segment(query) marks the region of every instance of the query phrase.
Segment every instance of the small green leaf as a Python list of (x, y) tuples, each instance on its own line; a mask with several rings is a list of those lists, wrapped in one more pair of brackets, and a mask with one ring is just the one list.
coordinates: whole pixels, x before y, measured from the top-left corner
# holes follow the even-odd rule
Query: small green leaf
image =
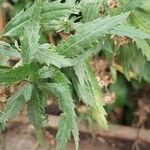
[(128, 17), (129, 13), (124, 13), (126, 14), (122, 14), (112, 17), (99, 18), (95, 20), (84, 24), (79, 27), (77, 33), (69, 37), (66, 41), (60, 43), (57, 47), (57, 52), (68, 57), (74, 57), (83, 52), (84, 49), (92, 47), (97, 43), (96, 46), (98, 43), (98, 41), (97, 40), (106, 35), (109, 31), (123, 22)]
[[(34, 78), (36, 73), (39, 68), (39, 66), (35, 64), (27, 64), (29, 65), (20, 66), (16, 68), (8, 69), (0, 69), (1, 73), (0, 71), (0, 83), (3, 84), (14, 84), (24, 80), (28, 80), (29, 76), (30, 77)], [(37, 75), (36, 76), (37, 78)]]
[(139, 28), (148, 33), (150, 33), (150, 28), (149, 30), (150, 23), (150, 19), (149, 15), (150, 13), (149, 9), (150, 5), (149, 1), (147, 4), (145, 1), (146, 0), (140, 2), (143, 2), (143, 5), (140, 6), (140, 8), (133, 11), (128, 19), (128, 21), (131, 25), (135, 25), (134, 26)]
[(106, 116), (106, 112), (104, 108), (103, 107), (104, 105), (103, 98), (100, 87), (99, 87), (95, 78), (95, 76), (89, 65), (85, 63), (82, 68), (83, 68), (82, 72), (84, 72), (84, 76), (81, 76), (81, 74), (77, 72), (76, 73), (77, 76), (75, 76), (75, 74), (73, 70), (70, 70), (70, 78), (71, 78), (75, 89), (77, 94), (80, 99), (81, 100), (88, 106), (90, 106), (91, 113), (93, 118), (94, 119), (96, 120), (100, 127), (107, 129), (107, 122), (105, 116)]
[(6, 124), (6, 123), (9, 119), (13, 119), (18, 113), (22, 108), (25, 103), (26, 99), (30, 99), (30, 98), (29, 94), (28, 96), (26, 95), (25, 97), (26, 92), (25, 92), (28, 87), (31, 86), (28, 82), (27, 84), (26, 84), (22, 87), (21, 87), (8, 99), (7, 103), (4, 108), (3, 112), (0, 113), (0, 130), (3, 130), (5, 128)]
[(23, 49), (22, 54), (23, 62), (24, 64), (28, 64), (31, 63), (32, 59), (33, 59), (34, 55), (38, 48), (38, 42), (40, 37), (39, 33), (40, 27), (40, 23), (42, 8), (42, 1), (37, 1), (36, 3), (35, 1), (35, 6), (27, 24), (25, 27), (23, 36), (22, 47), (22, 51)]
[[(40, 26), (41, 25), (46, 31), (48, 27), (49, 29), (49, 22), (53, 20), (57, 20), (62, 17), (69, 17), (71, 13), (77, 13), (79, 11), (75, 6), (75, 5), (67, 3), (61, 3), (57, 1), (53, 1), (55, 2), (42, 2), (42, 5), (38, 5), (38, 7), (42, 7), (42, 13)], [(23, 10), (12, 19), (7, 25), (5, 31), (4, 36), (12, 36), (14, 37), (22, 35), (23, 31), (24, 31), (24, 27), (26, 27), (28, 23), (28, 21), (31, 16), (32, 15), (35, 8), (36, 7), (34, 3), (30, 8), (25, 11), (23, 11)], [(38, 15), (37, 16), (38, 18)]]
[(51, 50), (43, 49), (38, 49), (34, 56), (34, 57), (38, 62), (47, 64), (48, 65), (52, 64), (53, 65), (59, 68), (71, 66), (73, 65), (72, 60), (64, 57), (63, 55), (60, 55), (55, 52), (49, 51)]
[(99, 11), (100, 5), (99, 5), (101, 0), (93, 0), (89, 1), (85, 0), (82, 0), (81, 3), (82, 10), (81, 8), (81, 10), (83, 18), (83, 22), (88, 22), (94, 20), (99, 17)]
[(125, 25), (121, 25), (116, 27), (115, 27), (111, 30), (110, 31), (111, 34), (117, 34), (121, 36), (126, 36), (132, 38), (146, 39), (150, 39), (150, 34), (146, 33), (145, 32), (140, 30), (141, 29), (137, 29), (131, 26)]
[(7, 66), (8, 66), (8, 62), (10, 58), (14, 57), (17, 58), (15, 57), (20, 58), (21, 57), (18, 51), (12, 47), (11, 46), (11, 45), (5, 42), (1, 41), (0, 42), (0, 65)]
[(115, 10), (111, 13), (117, 15), (118, 14), (130, 11), (132, 11), (138, 8), (142, 5), (142, 1), (140, 0), (125, 0), (118, 4), (120, 6), (115, 9), (113, 9)]
[(131, 43), (131, 44), (126, 45), (120, 49), (120, 54), (119, 56), (121, 64), (123, 67), (124, 74), (125, 74), (128, 79), (130, 79), (129, 73), (130, 71), (134, 73), (136, 77), (137, 77), (137, 76), (141, 78), (143, 75), (143, 71), (146, 61), (145, 57), (143, 56), (141, 51), (139, 49), (138, 50), (136, 45), (135, 43)]
[(136, 44), (138, 48), (142, 50), (143, 55), (147, 58), (148, 61), (150, 61), (150, 47), (149, 43), (145, 40), (137, 39), (135, 39)]
[(52, 78), (53, 82), (60, 83), (66, 85), (70, 85), (71, 83), (64, 73), (59, 70), (58, 68), (54, 68), (53, 71), (51, 78)]
[(115, 102), (111, 105), (108, 106), (110, 112), (111, 110), (112, 112), (113, 108), (118, 107), (122, 107), (127, 103), (127, 99), (128, 89), (126, 81), (124, 77), (120, 75), (119, 77), (118, 75), (117, 81), (114, 83), (110, 85), (110, 90), (111, 92), (115, 92), (116, 96)]
[(71, 92), (67, 86), (60, 84), (54, 83), (50, 83), (48, 84), (44, 84), (40, 86), (40, 88), (53, 95), (57, 97), (58, 99), (59, 106), (60, 108), (63, 112), (61, 119), (59, 123), (59, 129), (56, 137), (57, 141), (57, 150), (64, 150), (67, 143), (68, 139), (70, 139), (71, 133), (73, 134), (75, 140), (76, 148), (77, 150), (78, 148), (79, 139), (78, 134), (78, 130), (76, 121), (76, 117), (74, 109), (74, 106), (75, 108), (71, 94)]
[(47, 94), (43, 92), (39, 89), (38, 88), (35, 84), (32, 92), (31, 98), (28, 102), (28, 116), (30, 121), (34, 126), (36, 131), (37, 139), (40, 144), (42, 144), (43, 139), (42, 136), (42, 129), (45, 125), (47, 118), (45, 112), (45, 108), (47, 104), (48, 96)]
[(26, 87), (24, 89), (23, 95), (25, 99), (26, 102), (28, 102), (31, 98), (33, 88), (31, 84), (30, 84), (26, 85)]
[(146, 82), (150, 83), (150, 63), (148, 61), (145, 65), (143, 73), (143, 77)]
[(100, 88), (96, 80), (96, 78), (89, 63), (86, 63), (85, 69), (88, 81), (87, 80), (87, 85), (88, 85), (90, 90), (92, 94), (92, 99), (93, 97), (92, 102), (91, 109), (92, 117), (96, 120), (100, 127), (105, 128), (103, 129), (108, 129), (107, 122), (106, 118), (105, 118), (107, 114), (104, 108), (102, 107), (105, 105), (103, 99), (102, 93)]

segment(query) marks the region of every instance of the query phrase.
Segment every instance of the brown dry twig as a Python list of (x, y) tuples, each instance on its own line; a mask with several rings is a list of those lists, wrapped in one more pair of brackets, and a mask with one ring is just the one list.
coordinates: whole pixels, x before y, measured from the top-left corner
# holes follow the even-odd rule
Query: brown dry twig
[(63, 32), (60, 32), (58, 33), (63, 40), (67, 40), (69, 36), (70, 35)]
[(48, 35), (49, 41), (50, 44), (55, 45), (55, 41), (53, 35), (54, 37), (54, 33), (52, 32), (51, 31)]

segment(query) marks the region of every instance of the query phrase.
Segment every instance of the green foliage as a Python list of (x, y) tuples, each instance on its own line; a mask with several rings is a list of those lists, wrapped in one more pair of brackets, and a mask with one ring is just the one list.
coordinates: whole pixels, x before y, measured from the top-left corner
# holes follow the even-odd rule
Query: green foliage
[[(71, 13), (75, 13), (79, 11), (77, 10), (79, 9), (75, 8), (75, 5), (67, 3), (60, 3), (56, 1), (50, 3), (45, 1), (46, 2), (42, 2), (42, 5), (37, 7), (43, 7), (41, 8), (42, 12), (40, 25), (46, 30), (49, 30), (50, 26), (49, 25), (50, 22), (54, 20), (57, 20), (62, 17), (68, 17)], [(4, 36), (21, 36), (24, 31), (24, 27), (28, 24), (28, 21), (32, 14), (34, 14), (34, 7), (36, 7), (35, 4), (30, 7), (30, 8), (25, 11), (22, 10), (19, 14), (18, 14), (7, 24)]]
[(82, 6), (81, 13), (82, 11), (83, 22), (88, 22), (93, 20), (99, 17), (99, 13), (100, 3), (102, 0), (93, 0), (89, 1), (85, 0), (82, 0), (81, 3), (81, 8)]
[(145, 39), (149, 39), (150, 38), (150, 34), (142, 32), (143, 31), (138, 30), (133, 27), (131, 27), (127, 25), (119, 25), (121, 26), (114, 27), (111, 31), (112, 34), (117, 34), (121, 36), (125, 36), (135, 39), (133, 38)]
[(127, 98), (128, 88), (124, 77), (120, 75), (119, 75), (116, 82), (111, 85), (109, 89), (110, 89), (111, 92), (115, 92), (116, 94), (116, 99), (114, 103), (112, 105), (108, 106), (108, 110), (109, 112), (113, 110), (113, 108), (117, 107), (121, 107), (125, 105), (126, 103), (127, 105)]
[(0, 113), (0, 130), (1, 130), (5, 129), (6, 123), (9, 119), (13, 119), (18, 113), (22, 108), (26, 101), (27, 102), (29, 99), (30, 101), (32, 90), (32, 85), (29, 83), (26, 84), (19, 89), (9, 98), (7, 103), (4, 108), (3, 112)]
[(56, 52), (51, 51), (46, 49), (42, 49), (38, 48), (40, 49), (36, 48), (38, 49), (34, 56), (35, 56), (35, 59), (41, 63), (44, 63), (48, 65), (52, 64), (55, 65), (55, 66), (60, 68), (65, 67), (71, 66), (73, 65), (73, 61), (70, 59), (66, 58), (62, 55), (60, 55)]
[(150, 68), (150, 63), (148, 61), (145, 65), (144, 69), (143, 73), (144, 71), (143, 76), (144, 80), (149, 83), (150, 83), (150, 70), (149, 72)]
[(7, 66), (8, 64), (9, 59), (13, 57), (20, 57), (20, 53), (15, 49), (12, 47), (11, 46), (11, 45), (5, 42), (1, 41), (0, 42), (0, 66)]
[(47, 94), (43, 92), (39, 89), (38, 88), (36, 85), (34, 85), (30, 99), (27, 104), (28, 104), (28, 109), (27, 107), (28, 112), (28, 116), (30, 121), (34, 126), (36, 131), (37, 139), (39, 143), (42, 143), (42, 129), (44, 126), (44, 121), (45, 123), (47, 118), (45, 112), (45, 108), (47, 104), (48, 94)]
[(40, 23), (42, 8), (42, 1), (37, 1), (35, 4), (35, 6), (32, 13), (31, 14), (31, 18), (29, 18), (28, 22), (27, 20), (27, 25), (25, 27), (23, 36), (22, 47), (21, 45), (22, 50), (22, 54), (23, 62), (24, 64), (31, 63), (31, 61), (34, 56), (36, 51), (37, 51), (38, 47), (38, 42), (40, 37), (39, 33), (40, 27)]
[(93, 47), (98, 44), (98, 39), (106, 35), (112, 29), (116, 26), (120, 25), (124, 20), (128, 17), (129, 13), (124, 13), (126, 14), (117, 15), (119, 16), (109, 17), (109, 16), (102, 19), (103, 18), (99, 18), (95, 20), (84, 24), (78, 27), (76, 34), (71, 36), (65, 41), (58, 45), (57, 50), (60, 53), (68, 57), (74, 57), (78, 54), (82, 52), (83, 50), (88, 48)]
[(148, 61), (150, 61), (150, 50), (149, 52), (150, 48), (150, 45), (147, 40), (145, 40), (135, 39), (136, 44), (138, 48), (142, 50), (143, 55), (147, 58)]
[(69, 88), (66, 84), (64, 85), (56, 83), (50, 83), (52, 84), (47, 84), (40, 87), (44, 88), (44, 89), (49, 92), (58, 98), (58, 101), (60, 109), (63, 111), (59, 125), (59, 129), (56, 137), (57, 141), (57, 149), (59, 150), (64, 149), (67, 142), (70, 138), (71, 134), (72, 133), (74, 137), (76, 145), (76, 149), (78, 149), (78, 140), (79, 142), (78, 135), (78, 130), (76, 121), (76, 117), (74, 109), (74, 106), (75, 108), (71, 94), (71, 92)]
[(123, 12), (126, 12), (134, 10), (137, 8), (138, 8), (142, 5), (142, 1), (140, 0), (118, 0), (119, 2), (119, 6), (121, 7), (116, 8), (113, 12), (113, 14), (116, 14), (114, 15), (119, 14)]
[[(143, 79), (147, 82), (150, 82), (149, 71), (149, 64), (150, 56), (149, 49), (150, 45), (149, 15), (150, 13), (148, 0), (141, 1), (139, 0), (134, 1), (124, 0), (119, 0), (119, 7), (113, 9), (109, 7), (106, 0), (91, 0), (87, 1), (83, 0), (79, 1), (71, 0), (61, 1), (36, 0), (35, 2), (31, 1), (27, 2), (23, 1), (26, 10), (22, 10), (7, 23), (5, 30), (0, 43), (0, 85), (20, 85), (21, 87), (10, 97), (4, 109), (0, 115), (0, 129), (3, 130), (5, 128), (7, 120), (14, 118), (26, 103), (28, 111), (28, 117), (30, 121), (35, 127), (38, 140), (41, 141), (42, 131), (46, 124), (47, 116), (45, 113), (45, 108), (47, 104), (48, 95), (52, 95), (57, 98), (59, 107), (63, 112), (60, 119), (58, 132), (56, 137), (57, 141), (57, 150), (64, 150), (67, 142), (73, 134), (77, 150), (79, 146), (79, 136), (77, 124), (77, 116), (75, 112), (77, 100), (78, 99), (88, 106), (91, 117), (96, 120), (100, 127), (107, 129), (106, 112), (104, 108), (104, 98), (102, 88), (98, 84), (90, 64), (91, 57), (100, 51), (105, 54), (109, 60), (112, 72), (117, 82), (111, 86), (110, 90), (117, 92), (117, 101), (114, 105), (123, 105), (126, 98), (127, 90), (126, 86), (121, 90), (122, 86), (126, 85), (122, 79), (115, 77), (118, 68), (113, 65), (116, 57), (116, 63), (122, 67), (121, 71), (129, 81), (132, 77), (137, 80)], [(57, 36), (61, 33), (67, 33), (66, 37), (61, 39), (57, 38), (54, 43), (48, 44), (48, 39), (44, 36), (49, 32), (54, 32)], [(124, 44), (115, 41), (114, 39), (117, 35), (119, 39), (126, 36), (129, 41)], [(19, 58), (15, 65), (11, 66), (8, 61), (13, 57)], [(14, 7), (19, 4), (19, 9), (23, 7), (17, 0)], [(118, 103), (118, 99), (122, 99), (122, 104)], [(19, 43), (16, 47), (15, 40)], [(40, 39), (44, 37), (44, 41)]]
[(91, 98), (93, 99), (91, 107), (91, 110), (92, 116), (97, 122), (101, 127), (106, 129), (108, 128), (107, 126), (107, 122), (105, 117), (106, 113), (103, 107), (104, 105), (104, 103), (102, 99), (103, 98), (100, 92), (100, 90), (96, 80), (94, 77), (94, 73), (92, 72), (91, 68), (87, 63), (86, 69), (85, 67), (85, 71), (87, 75), (88, 80), (87, 83), (87, 85), (89, 90), (89, 94), (90, 92), (92, 97)]
[(10, 68), (6, 69), (0, 69), (1, 70), (0, 75), (0, 83), (3, 84), (9, 84), (7, 85), (18, 83), (22, 81), (27, 81), (31, 79), (31, 81), (33, 77), (34, 79), (36, 75), (37, 78), (37, 74), (36, 73), (38, 68), (39, 70), (39, 65), (33, 64), (27, 64), (29, 65), (20, 66), (15, 68), (11, 68), (10, 70)]
[[(131, 71), (135, 73), (137, 77), (140, 77), (138, 78), (142, 77), (144, 72), (143, 71), (146, 61), (146, 60), (142, 54), (140, 50), (139, 51), (134, 43), (132, 44), (126, 45), (126, 46), (121, 48), (120, 53), (120, 60), (122, 65), (124, 69), (125, 74), (128, 79), (129, 75), (129, 71)], [(138, 64), (137, 62), (138, 59)]]

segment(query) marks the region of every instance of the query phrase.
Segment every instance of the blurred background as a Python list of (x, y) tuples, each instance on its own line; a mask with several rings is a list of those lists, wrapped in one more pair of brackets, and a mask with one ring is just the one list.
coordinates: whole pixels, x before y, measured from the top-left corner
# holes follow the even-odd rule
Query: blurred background
[[(109, 122), (109, 131), (104, 131), (98, 128), (96, 124), (90, 117), (87, 112), (87, 107), (83, 104), (79, 104), (77, 110), (79, 117), (79, 122), (81, 122), (81, 127), (80, 129), (81, 133), (80, 137), (81, 141), (80, 142), (81, 150), (128, 150), (132, 149), (141, 150), (148, 150), (150, 145), (150, 85), (146, 80), (137, 81), (133, 79), (129, 81), (121, 71), (120, 66), (115, 66), (118, 67), (118, 71), (116, 73), (111, 67), (104, 53), (100, 52), (98, 55), (94, 56), (91, 62), (92, 66), (100, 85), (102, 85), (105, 97), (105, 101), (108, 105), (105, 107), (108, 114), (107, 118)], [(54, 98), (50, 97), (48, 101), (48, 106), (45, 111), (49, 114), (49, 120), (47, 128), (44, 131), (44, 137), (45, 141), (43, 147), (41, 147), (36, 143), (36, 139), (34, 133), (34, 129), (29, 123), (26, 117), (26, 109), (23, 110), (16, 119), (8, 123), (7, 128), (0, 137), (0, 150), (51, 150), (55, 149), (55, 136), (57, 129), (59, 116), (61, 112), (57, 106)], [(10, 0), (3, 2), (0, 6), (0, 32), (3, 33), (6, 23), (19, 12), (23, 9), (26, 9), (32, 5), (34, 1), (32, 0)], [(2, 108), (5, 103), (8, 96), (15, 91), (15, 87), (11, 87), (7, 88), (0, 85), (0, 107)], [(45, 42), (53, 43), (57, 37), (57, 33), (47, 33), (42, 36), (40, 40), (44, 43)], [(118, 42), (127, 42), (128, 38), (113, 37)], [(68, 145), (68, 150), (74, 149), (73, 141), (70, 141)], [(150, 73), (147, 73), (147, 80), (149, 80)]]

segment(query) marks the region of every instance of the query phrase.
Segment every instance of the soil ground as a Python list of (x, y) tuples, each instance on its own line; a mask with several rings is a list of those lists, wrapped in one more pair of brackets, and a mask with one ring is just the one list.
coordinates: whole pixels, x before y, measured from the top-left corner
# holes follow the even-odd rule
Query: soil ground
[[(14, 122), (14, 123), (9, 124), (9, 125), (5, 132), (2, 134), (1, 139), (0, 150), (55, 150), (55, 140), (54, 138), (56, 131), (51, 129), (45, 130), (44, 135), (45, 141), (46, 141), (43, 147), (40, 147), (36, 142), (36, 140), (33, 131), (34, 131), (32, 126), (27, 124), (23, 124)], [(150, 145), (145, 145), (137, 142), (123, 141), (112, 139), (105, 139), (101, 137), (91, 137), (90, 135), (83, 133), (80, 136), (80, 150), (135, 150), (133, 149), (142, 150), (148, 150)], [(72, 141), (70, 141), (67, 146), (67, 149), (65, 150), (74, 150), (74, 142)]]

